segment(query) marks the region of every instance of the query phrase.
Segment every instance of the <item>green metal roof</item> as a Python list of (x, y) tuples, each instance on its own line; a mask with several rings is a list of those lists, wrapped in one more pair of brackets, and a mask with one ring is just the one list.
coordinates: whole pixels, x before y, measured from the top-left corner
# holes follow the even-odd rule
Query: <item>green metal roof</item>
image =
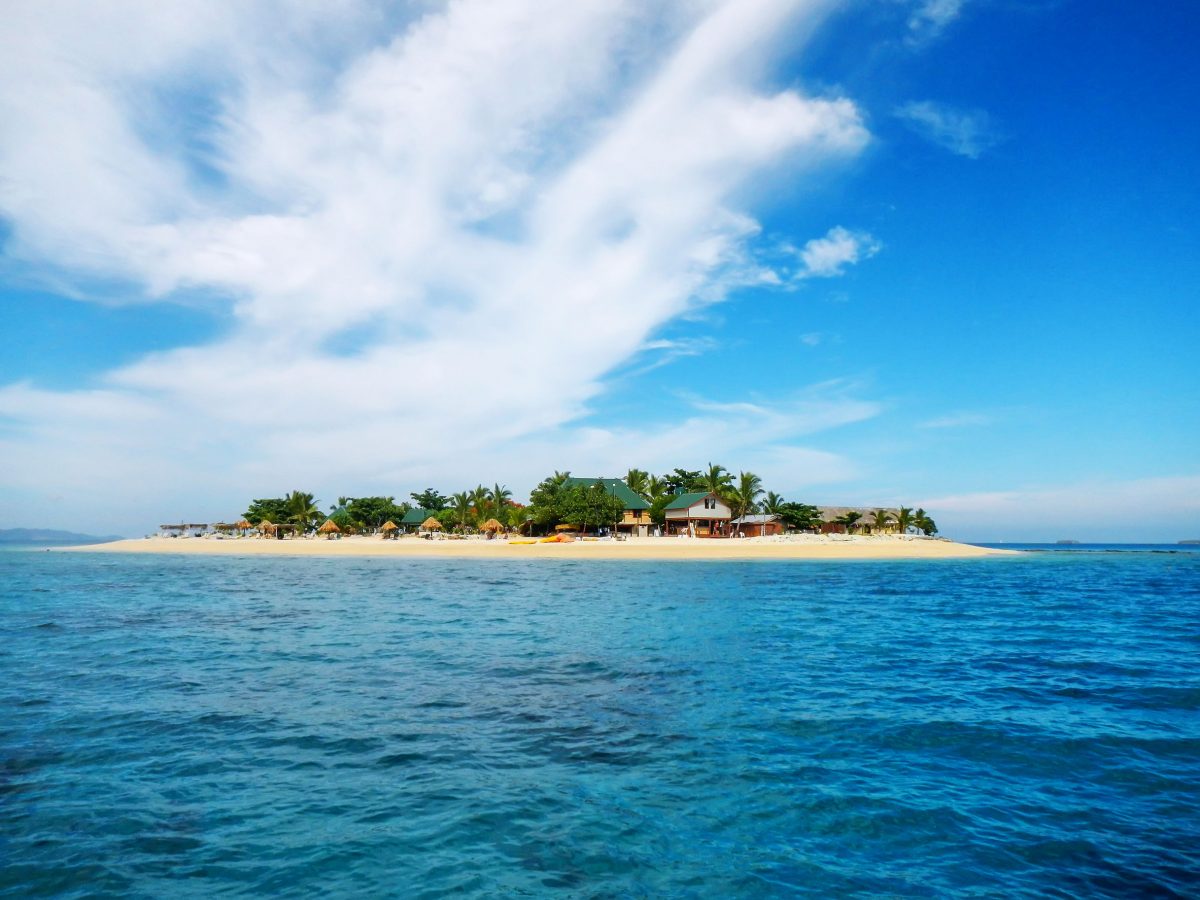
[(642, 510), (649, 509), (651, 504), (631, 490), (623, 480), (614, 478), (585, 478), (573, 477), (565, 480), (564, 487), (590, 487), (598, 481), (602, 482), (608, 493), (622, 501), (626, 510)]
[(436, 517), (437, 511), (418, 508), (408, 510), (398, 524), (403, 525), (420, 525), (431, 516)]
[(664, 510), (681, 509), (685, 509), (706, 497), (709, 496), (709, 492), (692, 492), (678, 495), (673, 498), (664, 508)]

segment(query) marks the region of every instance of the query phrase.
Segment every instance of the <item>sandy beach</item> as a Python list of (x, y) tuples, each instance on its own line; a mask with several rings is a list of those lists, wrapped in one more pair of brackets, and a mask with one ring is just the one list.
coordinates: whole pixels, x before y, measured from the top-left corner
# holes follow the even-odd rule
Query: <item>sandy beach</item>
[(892, 536), (797, 535), (793, 536), (723, 540), (676, 538), (644, 538), (625, 541), (603, 540), (579, 540), (569, 543), (514, 543), (509, 540), (404, 538), (386, 541), (377, 536), (355, 536), (332, 541), (321, 538), (280, 540), (253, 538), (175, 538), (153, 537), (68, 548), (70, 552), (248, 556), (292, 556), (509, 559), (673, 560), (711, 561), (728, 560), (820, 560), (972, 558), (1011, 555), (1016, 551), (987, 549), (940, 539)]

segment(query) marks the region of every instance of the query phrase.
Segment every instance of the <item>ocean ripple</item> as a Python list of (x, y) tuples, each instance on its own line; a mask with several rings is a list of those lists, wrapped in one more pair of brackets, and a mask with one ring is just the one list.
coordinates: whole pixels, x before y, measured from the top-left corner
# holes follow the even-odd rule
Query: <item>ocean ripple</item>
[(890, 563), (707, 564), (175, 558), (6, 553), (0, 569), (0, 896), (389, 896), (752, 897), (793, 895), (1195, 896), (1200, 884), (1200, 682), (1194, 654), (1200, 627), (1200, 558), (1184, 554)]

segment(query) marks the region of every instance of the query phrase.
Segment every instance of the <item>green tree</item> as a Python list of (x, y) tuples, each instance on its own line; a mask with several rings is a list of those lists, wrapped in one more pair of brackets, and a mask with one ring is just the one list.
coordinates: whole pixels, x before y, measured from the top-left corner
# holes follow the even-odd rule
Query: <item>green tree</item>
[(762, 508), (763, 512), (769, 515), (780, 515), (784, 500), (782, 496), (774, 492), (767, 492), (762, 504)]
[(667, 492), (673, 495), (695, 491), (704, 490), (704, 481), (700, 472), (675, 468), (672, 473), (663, 476), (662, 480)]
[(624, 481), (631, 491), (645, 499), (650, 500), (649, 488), (651, 477), (649, 473), (643, 470), (632, 468), (627, 471)]
[(900, 534), (907, 534), (909, 529), (914, 524), (913, 509), (901, 506), (895, 517), (895, 525)]
[(927, 536), (931, 536), (938, 533), (937, 527), (934, 521), (922, 508), (918, 508), (914, 514), (914, 526)]
[(671, 493), (664, 479), (657, 476), (650, 476), (647, 483), (647, 489), (646, 498), (652, 502)]
[(495, 518), (503, 523), (506, 521), (510, 498), (512, 497), (512, 493), (506, 486), (496, 483), (490, 491), (488, 499), (492, 507), (492, 512)]
[(476, 526), (481, 525), (489, 516), (491, 507), (490, 502), (490, 495), (488, 490), (484, 485), (480, 484), (470, 492), (473, 520), (472, 524)]
[(450, 499), (432, 488), (427, 488), (423, 492), (417, 493), (411, 493), (410, 495), (416, 507), (435, 512), (446, 508)]
[(852, 532), (857, 522), (862, 518), (862, 514), (856, 511), (851, 511), (836, 518), (835, 523), (844, 525), (848, 533)]
[(397, 505), (392, 497), (344, 498), (349, 500), (345, 507), (346, 511), (357, 526), (366, 529), (377, 529), (389, 520), (398, 521), (407, 511), (407, 505)]
[(465, 528), (469, 524), (472, 511), (472, 497), (470, 493), (464, 491), (455, 493), (450, 497), (451, 505), (450, 509), (456, 520), (456, 524), (461, 528)]
[(621, 500), (610, 494), (602, 481), (598, 480), (589, 486), (579, 485), (566, 490), (561, 500), (561, 512), (565, 520), (573, 524), (578, 524), (586, 531), (589, 525), (599, 528), (604, 527), (613, 527), (621, 518), (625, 507)]
[(891, 513), (888, 510), (880, 508), (875, 510), (872, 514), (873, 520), (872, 531), (876, 533), (883, 533), (892, 522), (893, 518)]
[(710, 462), (707, 469), (702, 476), (702, 486), (697, 490), (704, 490), (714, 494), (723, 499), (728, 499), (733, 491), (732, 476), (722, 465), (715, 465)]
[(286, 499), (287, 522), (295, 524), (301, 532), (311, 527), (323, 515), (314, 501), (314, 494), (297, 491), (292, 491)]
[(737, 519), (757, 510), (757, 498), (763, 494), (762, 482), (760, 477), (751, 472), (741, 471), (739, 474), (737, 484), (729, 490), (728, 496), (732, 500)]
[(566, 490), (563, 483), (570, 477), (570, 472), (557, 472), (546, 478), (531, 492), (529, 510), (530, 520), (543, 528), (547, 528), (565, 521), (562, 512), (562, 500)]
[(780, 502), (778, 512), (785, 527), (792, 530), (805, 531), (816, 530), (821, 522), (819, 509), (815, 506), (794, 502)]
[(275, 523), (286, 522), (288, 517), (287, 500), (283, 498), (264, 498), (253, 500), (243, 516), (252, 524), (256, 526), (265, 520)]

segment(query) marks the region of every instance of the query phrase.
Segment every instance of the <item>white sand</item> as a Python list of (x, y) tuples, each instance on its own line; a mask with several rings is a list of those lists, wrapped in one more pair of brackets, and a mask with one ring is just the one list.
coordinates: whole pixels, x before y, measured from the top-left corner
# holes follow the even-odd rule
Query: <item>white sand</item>
[(69, 548), (73, 552), (112, 553), (164, 553), (194, 555), (260, 556), (264, 555), (311, 556), (512, 559), (577, 559), (686, 560), (899, 559), (966, 558), (1012, 555), (1017, 551), (987, 549), (940, 539), (893, 536), (798, 535), (782, 537), (733, 539), (646, 538), (625, 540), (581, 540), (570, 543), (513, 544), (507, 539), (428, 540), (411, 536), (386, 541), (377, 536), (360, 536), (331, 540), (322, 538), (281, 540), (257, 538), (166, 538), (156, 537)]

